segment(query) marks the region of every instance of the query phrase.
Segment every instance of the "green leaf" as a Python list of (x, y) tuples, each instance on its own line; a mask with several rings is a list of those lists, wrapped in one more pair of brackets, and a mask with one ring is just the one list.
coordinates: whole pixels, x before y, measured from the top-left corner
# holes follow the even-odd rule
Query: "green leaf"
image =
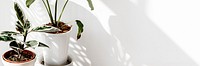
[(0, 41), (11, 41), (16, 40), (16, 39), (10, 36), (0, 36)]
[(30, 26), (31, 26), (29, 21), (27, 20), (29, 19), (26, 19), (24, 14), (22, 10), (19, 5), (19, 3), (18, 5), (15, 1), (14, 6), (14, 8), (16, 12), (17, 17), (19, 21), (17, 21), (16, 26), (16, 30), (20, 32), (22, 34), (27, 34), (25, 33), (29, 30)]
[(87, 0), (88, 4), (92, 11), (93, 9), (94, 11), (94, 7), (93, 4), (91, 0)]
[(32, 3), (34, 3), (35, 0), (26, 0), (26, 6), (29, 8)]
[(16, 50), (20, 49), (16, 41), (12, 41), (9, 45), (11, 49), (12, 48), (14, 50)]
[(45, 44), (40, 42), (39, 42), (35, 40), (29, 40), (31, 41), (27, 41), (26, 44), (26, 48), (32, 47), (30, 48), (43, 47), (48, 47), (48, 48), (50, 47)]
[(17, 17), (20, 21), (20, 24), (23, 25), (24, 25), (25, 17), (24, 16), (24, 12), (23, 14), (22, 10), (19, 5), (15, 2), (14, 4), (14, 8), (16, 12)]
[(16, 26), (16, 30), (20, 32), (21, 33), (25, 32), (24, 31), (23, 26), (19, 21), (17, 21)]
[(81, 35), (84, 29), (83, 30), (84, 25), (83, 24), (80, 20), (76, 20), (76, 23), (78, 27), (77, 40), (81, 38)]
[(15, 41), (12, 41), (10, 44), (10, 46), (11, 48), (16, 50), (19, 49), (24, 50), (24, 44), (19, 43)]
[(49, 49), (49, 46), (43, 43), (39, 42), (38, 48), (39, 47), (48, 47)]
[(37, 32), (54, 32), (61, 31), (61, 30), (55, 27), (51, 26), (45, 26), (47, 25), (43, 26), (40, 26), (32, 29), (32, 31)]
[(8, 36), (17, 35), (21, 35), (19, 33), (11, 31), (4, 31), (0, 33), (1, 35)]
[(19, 21), (17, 21), (16, 23), (16, 27), (17, 26), (21, 28), (23, 28), (23, 24)]
[(25, 49), (24, 46), (24, 44), (17, 43), (16, 41), (12, 41), (9, 45), (11, 49), (12, 48), (15, 52), (20, 53)]
[(27, 47), (33, 47), (39, 44), (36, 40), (30, 40), (32, 41), (27, 41), (26, 44)]
[(30, 23), (30, 21), (26, 20), (25, 23), (24, 28), (28, 30), (31, 26)]

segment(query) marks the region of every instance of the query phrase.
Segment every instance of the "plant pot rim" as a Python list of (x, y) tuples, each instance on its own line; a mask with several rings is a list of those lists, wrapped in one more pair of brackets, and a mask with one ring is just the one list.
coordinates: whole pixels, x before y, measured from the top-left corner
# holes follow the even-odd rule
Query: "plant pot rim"
[(44, 33), (42, 34), (49, 35), (62, 35), (69, 34), (70, 33), (72, 29), (66, 32), (60, 33)]
[(19, 64), (26, 63), (33, 61), (34, 61), (35, 57), (36, 59), (36, 54), (33, 52), (29, 50), (23, 50), (26, 52), (30, 52), (31, 53), (33, 57), (30, 59), (26, 61), (23, 61), (17, 62), (6, 59), (5, 56), (8, 54), (6, 53), (13, 52), (15, 50), (10, 50), (6, 52), (2, 55), (2, 60), (9, 63)]
[[(60, 23), (63, 23), (63, 25), (67, 26), (67, 27), (70, 27), (69, 30), (66, 31), (60, 28), (59, 29), (63, 30), (61, 32), (59, 31), (58, 33), (54, 33), (54, 32), (51, 33), (51, 32), (46, 32), (47, 34), (53, 34), (54, 35), (55, 34), (56, 35), (56, 34), (65, 34), (65, 33), (68, 33), (71, 32), (72, 29), (71, 28), (72, 28), (72, 25), (69, 25), (61, 21), (60, 21)], [(53, 25), (51, 25), (52, 23), (51, 22), (46, 24), (43, 24), (48, 26), (53, 26)], [(58, 27), (57, 28), (58, 28)]]
[(56, 35), (60, 35), (65, 34), (71, 32), (71, 30), (69, 30), (69, 31), (61, 33), (44, 33), (47, 34)]

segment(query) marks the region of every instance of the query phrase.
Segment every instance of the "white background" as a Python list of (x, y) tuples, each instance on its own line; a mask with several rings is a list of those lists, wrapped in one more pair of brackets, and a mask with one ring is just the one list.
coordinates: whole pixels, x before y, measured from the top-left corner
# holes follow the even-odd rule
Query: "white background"
[[(93, 0), (95, 10), (91, 12), (87, 4), (87, 0), (74, 0), (70, 1), (69, 5), (62, 19), (64, 22), (72, 21), (76, 19), (80, 19), (85, 25), (85, 30), (82, 38), (78, 41), (73, 40), (76, 31), (72, 31), (72, 36), (70, 46), (70, 52), (74, 59), (74, 66), (200, 66), (200, 0)], [(13, 2), (9, 0), (0, 0), (0, 30), (14, 30), (15, 16), (13, 10)], [(33, 6), (29, 9), (24, 7), (23, 1), (20, 1), (21, 5), (28, 17), (31, 22), (35, 26), (41, 25), (46, 23), (48, 19), (46, 12), (39, 1), (33, 4)], [(1, 42), (0, 47), (0, 53), (2, 54), (9, 49), (8, 44), (9, 43)], [(35, 38), (40, 38), (36, 33)]]

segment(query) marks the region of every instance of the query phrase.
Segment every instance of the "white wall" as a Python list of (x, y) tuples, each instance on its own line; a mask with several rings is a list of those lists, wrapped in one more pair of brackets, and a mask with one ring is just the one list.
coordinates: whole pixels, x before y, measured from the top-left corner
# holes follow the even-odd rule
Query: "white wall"
[[(11, 0), (7, 0), (5, 1), (1, 0), (0, 3), (1, 3), (0, 6), (0, 21), (1, 19), (0, 24), (0, 31), (7, 30), (13, 30), (14, 27), (10, 25), (13, 23), (10, 22), (11, 18), (12, 13), (11, 15), (12, 1)], [(6, 42), (0, 42), (0, 55), (3, 56), (1, 55), (9, 49), (8, 47), (8, 43)], [(0, 63), (0, 66), (2, 66), (2, 63)]]
[[(73, 40), (76, 31), (73, 31), (71, 41), (70, 47), (70, 52), (74, 59), (75, 66), (200, 66), (200, 52), (199, 54), (200, 46), (200, 32), (199, 28), (200, 14), (200, 0), (93, 0), (95, 8), (95, 11), (90, 11), (87, 5), (87, 2), (83, 0), (74, 0), (69, 3), (70, 6), (67, 6), (67, 10), (63, 17), (63, 21), (67, 22), (72, 20), (79, 19), (83, 21), (85, 25), (85, 31), (82, 38), (78, 42)], [(31, 9), (23, 8), (27, 14), (29, 19), (33, 24), (33, 26), (40, 25), (41, 21), (43, 23), (48, 22), (47, 15), (44, 10), (40, 2), (38, 0)], [(12, 14), (10, 10), (12, 9), (12, 1), (6, 0), (1, 2), (0, 11), (1, 17), (0, 28), (1, 30), (10, 29), (15, 29), (11, 25), (12, 20), (10, 19)], [(1, 50), (1, 54), (7, 50), (8, 48), (6, 43), (2, 43), (0, 46)], [(23, 3), (22, 1), (19, 2)]]

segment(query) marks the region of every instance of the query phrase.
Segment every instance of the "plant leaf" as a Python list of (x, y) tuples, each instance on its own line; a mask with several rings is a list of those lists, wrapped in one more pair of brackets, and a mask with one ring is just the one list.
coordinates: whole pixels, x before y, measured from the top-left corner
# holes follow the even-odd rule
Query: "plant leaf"
[(11, 31), (4, 31), (0, 33), (2, 35), (6, 36), (19, 35), (19, 33)]
[(28, 30), (31, 26), (30, 23), (30, 21), (28, 21), (28, 18), (25, 22), (24, 28)]
[(26, 44), (27, 49), (29, 47), (33, 47), (39, 44), (36, 40), (30, 40), (32, 41), (27, 41)]
[(40, 26), (32, 29), (32, 31), (39, 32), (54, 32), (61, 31), (61, 30), (55, 27), (51, 26), (45, 26), (47, 25), (43, 26)]
[(48, 46), (43, 43), (39, 42), (35, 40), (29, 40), (31, 41), (27, 41), (26, 44), (26, 48), (33, 47), (31, 48), (42, 47), (48, 47), (49, 49), (49, 46)]
[(0, 41), (11, 41), (16, 40), (16, 39), (10, 36), (0, 36)]
[(39, 47), (48, 47), (49, 49), (49, 46), (43, 43), (39, 42), (38, 48)]
[(19, 21), (17, 21), (16, 28), (16, 30), (20, 32), (22, 34), (26, 34), (27, 30), (28, 31), (30, 27), (30, 21), (29, 23), (28, 19), (26, 19), (24, 14), (22, 10), (19, 5), (15, 2), (14, 4), (14, 8), (16, 12), (17, 17)]
[(20, 32), (21, 33), (25, 32), (24, 31), (23, 26), (19, 21), (17, 21), (16, 26), (16, 30)]
[(24, 12), (23, 14), (22, 10), (19, 5), (15, 2), (14, 4), (14, 8), (16, 12), (17, 17), (20, 21), (20, 24), (23, 25), (24, 25), (25, 17), (24, 16)]
[(84, 30), (83, 27), (84, 27), (83, 23), (79, 20), (76, 20), (76, 23), (78, 27), (77, 40), (81, 38), (81, 35)]
[(23, 28), (23, 24), (19, 21), (17, 21), (16, 23), (16, 27), (17, 26), (21, 28)]
[(19, 51), (17, 50), (21, 48), (18, 48), (18, 47), (17, 43), (18, 42), (14, 41), (9, 44), (10, 48), (12, 48), (15, 52)]
[(32, 3), (34, 3), (35, 0), (26, 0), (26, 6), (29, 8)]
[(93, 4), (91, 0), (87, 0), (88, 4), (92, 11), (93, 9), (94, 11), (94, 7)]
[(21, 44), (15, 41), (13, 41), (10, 43), (10, 47), (14, 50), (20, 50), (18, 49), (23, 50), (24, 50), (24, 44)]

